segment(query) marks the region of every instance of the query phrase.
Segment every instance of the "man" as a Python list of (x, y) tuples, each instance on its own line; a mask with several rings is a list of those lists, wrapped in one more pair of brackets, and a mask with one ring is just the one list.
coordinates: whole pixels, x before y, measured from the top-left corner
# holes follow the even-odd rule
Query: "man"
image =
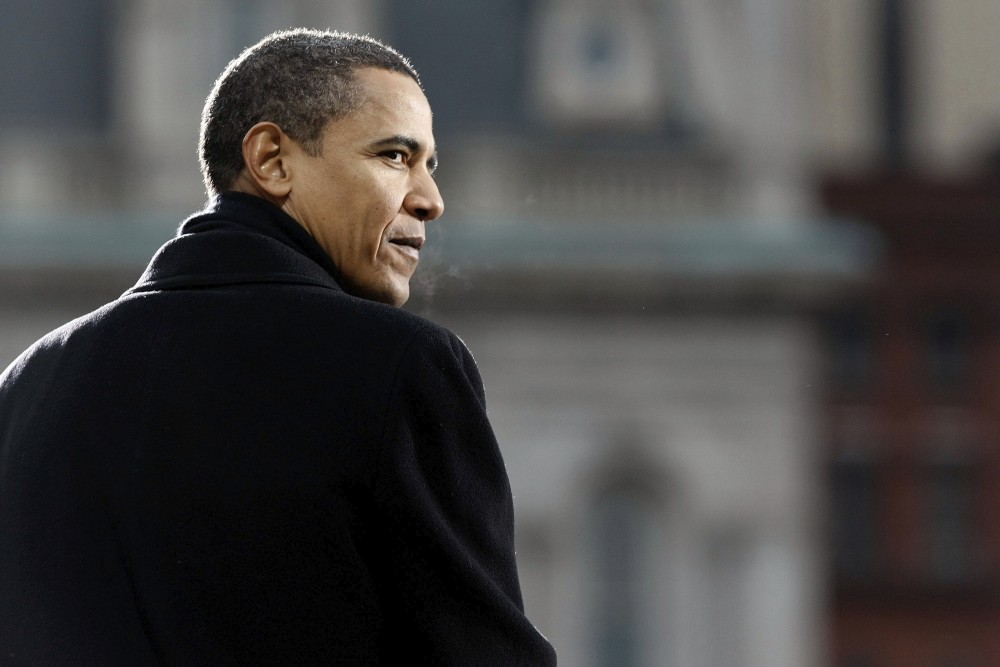
[(325, 664), (551, 665), (555, 654), (523, 614), (512, 545), (512, 504), (506, 473), (486, 414), (482, 384), (471, 354), (453, 333), (395, 307), (405, 303), (429, 222), (441, 215), (444, 205), (432, 176), (436, 161), (431, 112), (415, 71), (402, 56), (371, 38), (300, 30), (273, 34), (235, 59), (217, 81), (204, 110), (199, 154), (211, 200), (155, 256), (138, 283), (116, 301), (51, 333), (28, 350), (0, 376), (0, 664), (175, 665)]

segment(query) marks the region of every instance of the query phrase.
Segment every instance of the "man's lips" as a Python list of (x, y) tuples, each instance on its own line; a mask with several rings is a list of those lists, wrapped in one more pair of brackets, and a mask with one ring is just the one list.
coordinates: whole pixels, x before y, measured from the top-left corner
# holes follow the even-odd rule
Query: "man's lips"
[(398, 250), (414, 259), (419, 259), (419, 250), (423, 247), (425, 240), (422, 236), (409, 236), (405, 237), (397, 237), (389, 239), (389, 243), (396, 247)]
[(390, 239), (389, 242), (398, 245), (411, 247), (419, 251), (423, 246), (426, 240), (421, 236), (414, 236), (410, 237), (398, 237)]

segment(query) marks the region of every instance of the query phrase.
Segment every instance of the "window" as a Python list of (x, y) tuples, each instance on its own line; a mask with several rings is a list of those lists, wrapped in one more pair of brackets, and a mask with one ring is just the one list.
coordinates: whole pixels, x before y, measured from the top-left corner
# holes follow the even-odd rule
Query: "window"
[(924, 320), (925, 359), (926, 377), (929, 389), (936, 393), (950, 394), (965, 388), (970, 380), (971, 370), (970, 358), (971, 326), (968, 316), (957, 308), (946, 307), (930, 313)]
[(538, 4), (533, 27), (535, 59), (533, 88), (534, 98), (543, 118), (559, 126), (588, 128), (597, 127), (653, 128), (670, 112), (667, 103), (669, 74), (664, 67), (672, 40), (663, 40), (662, 29), (674, 29), (675, 24), (664, 22), (655, 4), (632, 0), (611, 4), (581, 0), (562, 2), (548, 0)]
[(931, 577), (938, 581), (949, 583), (958, 583), (967, 580), (972, 572), (973, 512), (973, 481), (972, 467), (966, 461), (953, 458), (943, 458), (932, 463), (927, 474), (926, 491), (929, 568)]
[(651, 504), (641, 489), (625, 484), (601, 491), (597, 496), (591, 509), (589, 550), (591, 555), (591, 581), (595, 587), (591, 632), (593, 664), (600, 667), (632, 667), (644, 664), (649, 646), (643, 630), (648, 607), (646, 597), (650, 589), (650, 582), (656, 580), (651, 571), (655, 525)]
[(828, 366), (828, 379), (831, 387), (835, 392), (854, 393), (870, 389), (873, 380), (875, 360), (874, 340), (871, 321), (864, 311), (857, 309), (836, 314), (828, 318), (824, 327)]
[(832, 534), (835, 573), (841, 580), (858, 582), (871, 579), (875, 572), (878, 547), (877, 518), (878, 508), (877, 477), (875, 464), (863, 453), (852, 452), (841, 455), (834, 461), (832, 475)]

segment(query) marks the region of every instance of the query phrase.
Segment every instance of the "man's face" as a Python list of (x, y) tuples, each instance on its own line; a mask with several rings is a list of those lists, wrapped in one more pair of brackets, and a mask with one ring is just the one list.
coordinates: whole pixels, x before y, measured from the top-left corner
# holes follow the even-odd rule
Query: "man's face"
[(344, 289), (353, 295), (399, 306), (409, 297), (409, 280), (416, 268), (425, 238), (425, 222), (439, 217), (443, 211), (443, 201), (431, 174), (436, 164), (436, 152), (432, 129), (432, 116), (428, 101), (415, 81), (404, 74), (366, 67), (356, 73), (364, 102), (345, 118), (330, 122), (323, 133), (321, 155), (315, 158), (301, 151), (296, 154), (291, 190), (284, 204), (284, 210), (304, 226), (332, 258), (340, 273)]

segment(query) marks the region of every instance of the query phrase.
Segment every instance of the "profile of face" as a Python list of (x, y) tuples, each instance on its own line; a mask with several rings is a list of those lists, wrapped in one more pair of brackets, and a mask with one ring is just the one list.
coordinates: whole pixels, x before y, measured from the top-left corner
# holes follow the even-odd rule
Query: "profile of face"
[(364, 99), (357, 110), (343, 118), (329, 122), (324, 131), (319, 156), (312, 156), (293, 143), (284, 159), (288, 191), (280, 206), (303, 226), (328, 253), (339, 271), (343, 288), (351, 294), (398, 306), (409, 298), (409, 281), (416, 268), (425, 238), (425, 223), (441, 216), (444, 203), (433, 177), (437, 161), (430, 105), (418, 84), (405, 74), (374, 68), (364, 68), (355, 73)]

